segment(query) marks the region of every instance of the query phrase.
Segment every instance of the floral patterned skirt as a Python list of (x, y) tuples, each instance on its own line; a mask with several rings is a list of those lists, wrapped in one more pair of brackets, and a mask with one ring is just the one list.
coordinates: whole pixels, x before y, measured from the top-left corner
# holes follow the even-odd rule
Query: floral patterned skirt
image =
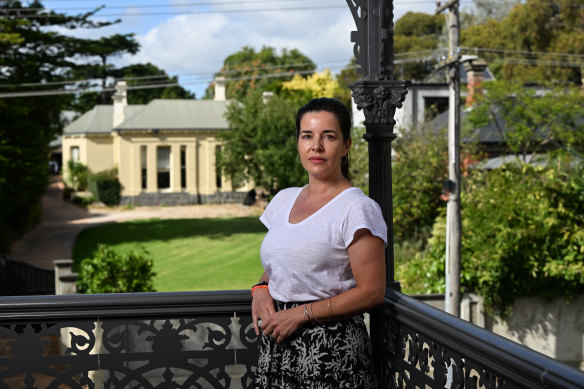
[[(361, 389), (378, 388), (372, 368), (371, 344), (362, 315), (345, 320), (305, 326), (283, 342), (279, 344), (267, 336), (261, 336), (260, 354), (255, 379), (255, 388), (288, 389)], [(284, 303), (276, 301), (276, 310), (290, 309), (303, 303)]]

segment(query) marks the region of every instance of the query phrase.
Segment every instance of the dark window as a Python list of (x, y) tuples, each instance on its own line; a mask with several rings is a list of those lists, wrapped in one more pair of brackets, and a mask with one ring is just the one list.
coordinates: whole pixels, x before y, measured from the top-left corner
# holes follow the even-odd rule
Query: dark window
[(147, 187), (147, 147), (145, 146), (141, 146), (140, 150), (141, 156), (141, 185), (142, 189), (146, 189)]
[(181, 179), (181, 188), (185, 189), (187, 185), (186, 180), (186, 148), (185, 146), (181, 146), (180, 155), (180, 159)]
[(171, 148), (168, 146), (159, 146), (157, 149), (157, 185), (158, 189), (166, 189), (170, 188), (170, 174)]

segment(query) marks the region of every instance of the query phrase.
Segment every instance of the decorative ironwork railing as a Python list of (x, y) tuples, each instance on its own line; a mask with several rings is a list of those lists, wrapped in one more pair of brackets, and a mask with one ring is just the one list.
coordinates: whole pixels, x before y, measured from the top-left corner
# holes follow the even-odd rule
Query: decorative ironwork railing
[[(0, 389), (105, 388), (109, 389), (128, 388), (251, 388), (257, 360), (257, 340), (251, 321), (249, 291), (217, 291), (211, 292), (149, 293), (106, 295), (28, 296), (3, 298), (0, 302)], [(388, 290), (384, 305), (372, 313), (372, 340), (384, 388), (438, 388), (463, 389), (554, 388), (569, 389), (584, 388), (584, 373), (450, 315), (398, 292)]]
[(584, 372), (562, 364), (550, 358), (509, 340), (437, 309), (424, 303), (395, 291), (387, 290), (385, 304), (375, 313), (381, 316), (379, 328), (372, 329), (380, 339), (379, 359), (383, 364), (381, 369), (385, 388), (446, 388), (509, 389), (513, 388), (536, 389), (542, 388), (573, 389), (584, 388)]
[(221, 291), (215, 292), (148, 293), (139, 294), (18, 297), (3, 300), (0, 304), (0, 388), (87, 388), (251, 388), (257, 358), (257, 340), (251, 320), (249, 291)]

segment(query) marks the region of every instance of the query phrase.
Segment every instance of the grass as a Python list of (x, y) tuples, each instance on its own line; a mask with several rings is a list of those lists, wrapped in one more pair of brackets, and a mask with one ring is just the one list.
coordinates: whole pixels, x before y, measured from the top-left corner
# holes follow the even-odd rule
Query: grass
[(155, 273), (154, 286), (157, 291), (222, 290), (246, 289), (256, 283), (263, 271), (259, 256), (259, 249), (266, 230), (257, 217), (241, 217), (236, 218), (178, 219), (164, 220), (154, 219), (102, 225), (83, 230), (77, 238), (73, 252), (73, 257), (76, 267), (82, 259), (92, 257), (99, 244), (107, 244), (119, 252), (138, 251), (143, 248), (149, 252), (149, 256), (153, 261)]

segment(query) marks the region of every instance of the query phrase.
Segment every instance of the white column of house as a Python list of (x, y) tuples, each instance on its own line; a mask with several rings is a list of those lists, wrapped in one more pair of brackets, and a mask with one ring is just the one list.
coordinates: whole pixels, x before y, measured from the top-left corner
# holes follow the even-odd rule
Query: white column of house
[(216, 190), (214, 170), (214, 145), (208, 138), (201, 142), (201, 147), (200, 149), (201, 153), (200, 170), (199, 168), (200, 176), (200, 186), (202, 194), (213, 194)]
[(180, 162), (181, 152), (181, 147), (180, 143), (178, 144), (172, 144), (171, 147), (171, 157), (170, 155), (171, 160), (170, 175), (171, 175), (170, 180), (170, 186), (171, 192), (182, 192), (181, 183), (181, 166)]
[(147, 147), (147, 187), (146, 192), (150, 193), (158, 191), (157, 184), (157, 155), (156, 144), (149, 144)]
[(131, 175), (131, 188), (129, 188), (129, 194), (133, 196), (137, 195), (142, 191), (141, 184), (141, 176), (142, 178), (141, 169), (141, 144), (134, 144), (131, 148), (131, 160), (130, 165), (132, 174)]
[(187, 192), (193, 195), (197, 195), (197, 165), (196, 161), (197, 145), (197, 140), (193, 141), (195, 142), (191, 142), (186, 145), (186, 165), (187, 171), (186, 176)]

